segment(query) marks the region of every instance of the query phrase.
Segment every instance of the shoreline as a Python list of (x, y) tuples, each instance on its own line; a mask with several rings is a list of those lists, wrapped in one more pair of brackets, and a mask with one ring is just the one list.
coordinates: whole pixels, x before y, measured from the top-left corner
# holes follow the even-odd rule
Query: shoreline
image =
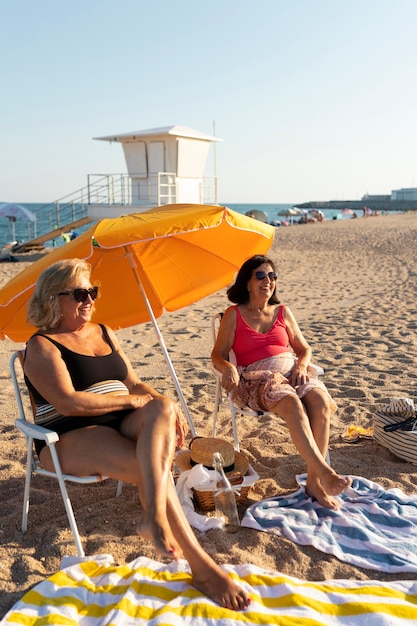
[[(291, 308), (313, 352), (313, 361), (325, 369), (324, 381), (339, 408), (332, 420), (330, 436), (331, 465), (337, 473), (362, 476), (388, 489), (396, 487), (408, 495), (414, 494), (417, 467), (398, 458), (372, 440), (361, 439), (356, 445), (343, 442), (340, 436), (349, 424), (371, 427), (373, 411), (397, 397), (415, 398), (415, 353), (417, 348), (416, 293), (414, 253), (417, 241), (417, 214), (409, 212), (355, 220), (338, 220), (276, 229), (275, 240), (269, 254), (278, 267), (277, 289), (280, 300)], [(75, 549), (56, 482), (39, 476), (34, 479), (27, 534), (20, 532), (23, 492), (25, 448), (23, 439), (13, 425), (16, 414), (14, 394), (8, 368), (9, 357), (14, 349), (23, 346), (7, 340), (0, 342), (0, 374), (2, 381), (0, 420), (2, 436), (0, 497), (2, 502), (0, 561), (0, 616), (31, 587), (57, 571), (65, 554), (75, 555)], [(352, 566), (308, 546), (297, 545), (282, 537), (243, 528), (233, 536), (218, 530), (196, 534), (205, 549), (220, 563), (247, 563), (307, 580), (417, 580), (417, 574), (388, 574)], [(185, 309), (163, 315), (158, 321), (198, 433), (210, 437), (214, 394), (214, 378), (210, 369), (211, 316), (228, 305), (225, 289)], [(124, 563), (141, 555), (160, 560), (152, 546), (134, 533), (141, 510), (135, 488), (125, 484), (121, 497), (115, 500), (116, 482), (108, 480), (96, 486), (68, 486), (86, 554), (111, 553), (117, 563)], [(295, 475), (304, 473), (305, 467), (281, 421), (262, 417), (257, 424), (245, 417), (239, 423), (241, 448), (260, 477), (248, 495), (251, 502), (296, 491)], [(124, 348), (141, 377), (163, 393), (175, 397), (175, 391), (151, 323), (116, 331)], [(0, 287), (32, 262), (3, 263)], [(219, 435), (232, 441), (228, 411), (222, 406), (219, 416)]]

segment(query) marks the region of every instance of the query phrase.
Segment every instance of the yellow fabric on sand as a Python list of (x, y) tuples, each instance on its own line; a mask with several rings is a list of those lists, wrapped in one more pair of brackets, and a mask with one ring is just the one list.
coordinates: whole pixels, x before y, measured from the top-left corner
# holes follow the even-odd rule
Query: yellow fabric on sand
[(101, 555), (70, 565), (33, 588), (12, 608), (2, 621), (0, 625), (21, 624), (27, 626), (41, 624), (63, 624), (67, 626), (140, 625), (162, 623), (166, 626), (190, 623), (197, 626), (208, 626), (216, 622), (236, 626), (244, 624), (265, 624), (323, 626), (349, 625), (354, 626), (403, 626), (417, 622), (417, 581), (392, 581), (388, 582), (343, 580), (316, 582), (305, 581), (262, 569), (253, 565), (221, 566), (249, 592), (252, 601), (247, 611), (237, 612), (222, 608), (204, 596), (191, 585), (191, 578), (186, 561), (164, 564), (141, 557), (127, 565), (115, 566), (108, 555)]

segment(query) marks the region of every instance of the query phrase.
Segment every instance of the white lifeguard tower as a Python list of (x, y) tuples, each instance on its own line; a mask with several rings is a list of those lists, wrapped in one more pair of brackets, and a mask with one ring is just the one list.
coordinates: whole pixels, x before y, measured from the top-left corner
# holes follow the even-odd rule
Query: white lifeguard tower
[(94, 138), (103, 141), (122, 143), (128, 174), (89, 174), (88, 179), (88, 213), (93, 220), (141, 211), (167, 204), (179, 203), (190, 204), (217, 204), (217, 178), (215, 173), (211, 176), (205, 176), (204, 172), (211, 143), (222, 141), (222, 139), (182, 126), (171, 126)]

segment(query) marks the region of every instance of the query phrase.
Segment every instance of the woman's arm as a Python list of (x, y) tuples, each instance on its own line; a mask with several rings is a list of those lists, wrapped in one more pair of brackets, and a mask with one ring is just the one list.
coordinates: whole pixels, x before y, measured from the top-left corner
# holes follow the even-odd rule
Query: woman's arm
[(295, 387), (305, 383), (309, 379), (307, 371), (311, 361), (311, 349), (304, 337), (293, 314), (289, 308), (285, 305), (284, 310), (284, 317), (291, 346), (297, 357), (297, 364), (292, 373), (290, 383)]
[(128, 377), (124, 382), (128, 388), (130, 393), (126, 395), (96, 394), (75, 390), (69, 373), (57, 347), (41, 336), (37, 335), (30, 339), (27, 345), (24, 369), (28, 378), (41, 395), (56, 408), (61, 415), (92, 416), (123, 409), (132, 409), (139, 408), (151, 400), (152, 394), (147, 390), (147, 386), (138, 385), (137, 391), (133, 391), (132, 378), (132, 369), (129, 362)]
[(217, 336), (216, 342), (212, 351), (211, 356), (212, 361), (215, 368), (222, 373), (222, 386), (227, 393), (232, 392), (232, 398), (236, 393), (237, 388), (239, 381), (239, 376), (235, 365), (228, 360), (230, 351), (233, 345), (236, 331), (236, 312), (234, 307), (229, 307), (225, 312), (222, 318)]

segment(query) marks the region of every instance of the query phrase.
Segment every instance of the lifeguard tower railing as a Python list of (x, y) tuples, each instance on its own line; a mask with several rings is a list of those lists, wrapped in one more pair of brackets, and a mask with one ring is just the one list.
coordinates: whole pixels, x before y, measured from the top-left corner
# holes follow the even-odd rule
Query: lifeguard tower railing
[[(90, 221), (97, 221), (89, 216), (89, 205), (106, 207), (117, 206), (121, 208), (120, 214), (129, 212), (130, 213), (149, 207), (177, 203), (177, 196), (176, 175), (171, 173), (161, 172), (147, 177), (145, 185), (140, 184), (140, 196), (138, 196), (137, 176), (125, 174), (88, 174), (88, 185), (53, 202), (40, 206), (36, 211), (36, 221), (25, 224), (28, 230), (25, 240), (35, 240), (40, 244), (60, 237), (63, 232), (86, 227)], [(217, 204), (217, 176), (207, 176), (199, 186), (200, 204)]]
[[(88, 204), (108, 206), (161, 206), (167, 204), (174, 204), (178, 202), (177, 178), (175, 173), (169, 172), (160, 172), (146, 176), (139, 174), (88, 174)], [(217, 176), (205, 176), (198, 186), (198, 204), (217, 204)]]

